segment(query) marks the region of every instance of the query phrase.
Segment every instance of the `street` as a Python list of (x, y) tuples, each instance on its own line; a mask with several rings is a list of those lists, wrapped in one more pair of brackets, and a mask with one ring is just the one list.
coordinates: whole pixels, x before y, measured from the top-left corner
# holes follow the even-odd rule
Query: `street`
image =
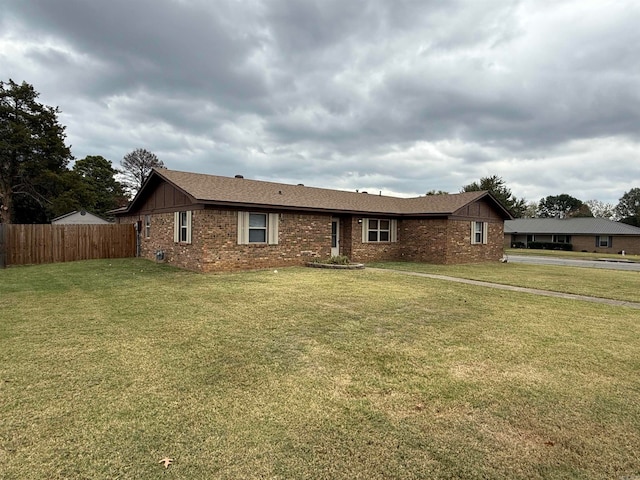
[(608, 269), (634, 271), (640, 271), (640, 263), (591, 260), (579, 260), (541, 256), (515, 255), (507, 255), (508, 262), (517, 263), (522, 263), (542, 265), (554, 265)]

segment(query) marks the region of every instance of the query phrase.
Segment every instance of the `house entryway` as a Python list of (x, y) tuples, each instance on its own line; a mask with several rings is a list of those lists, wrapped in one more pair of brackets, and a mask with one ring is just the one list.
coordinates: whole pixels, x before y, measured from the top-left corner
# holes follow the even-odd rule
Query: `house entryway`
[(338, 218), (332, 218), (331, 237), (331, 256), (340, 256), (340, 222)]

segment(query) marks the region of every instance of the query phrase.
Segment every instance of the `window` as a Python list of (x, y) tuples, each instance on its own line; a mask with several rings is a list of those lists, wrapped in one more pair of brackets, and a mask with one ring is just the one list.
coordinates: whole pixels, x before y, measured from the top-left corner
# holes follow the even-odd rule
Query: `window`
[(363, 219), (363, 237), (362, 239), (363, 243), (394, 242), (397, 242), (397, 220), (393, 219)]
[(610, 236), (596, 236), (596, 247), (604, 248), (608, 248), (612, 247), (612, 237)]
[(151, 226), (151, 215), (145, 215), (145, 238), (150, 238)]
[(488, 244), (488, 222), (471, 221), (471, 244)]
[(174, 242), (179, 243), (191, 243), (191, 235), (192, 211), (181, 211), (179, 212), (175, 212), (174, 217)]
[(566, 235), (553, 235), (552, 241), (554, 242), (552, 243), (570, 243), (570, 236)]
[(264, 244), (273, 245), (278, 244), (279, 214), (273, 213), (238, 212), (238, 244)]
[(249, 213), (249, 243), (266, 243), (267, 239), (267, 215), (263, 214)]

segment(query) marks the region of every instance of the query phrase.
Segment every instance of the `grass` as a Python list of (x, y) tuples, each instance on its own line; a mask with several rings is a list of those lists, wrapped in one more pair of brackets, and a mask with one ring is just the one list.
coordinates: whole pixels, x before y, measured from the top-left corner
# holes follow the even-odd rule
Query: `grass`
[(544, 266), (525, 264), (492, 262), (494, 263), (455, 265), (438, 265), (409, 262), (379, 262), (368, 264), (368, 266), (450, 276), (509, 285), (604, 298), (635, 302), (640, 302), (640, 272), (634, 271), (621, 271), (576, 267), (554, 266)]
[[(340, 271), (297, 268), (226, 275), (199, 275), (139, 260), (113, 260), (12, 268), (0, 272), (0, 465), (2, 478), (160, 478), (305, 478), (394, 479), (439, 478), (633, 478), (640, 474), (640, 326), (636, 310), (508, 292), (374, 271)], [(166, 471), (158, 462), (167, 455), (175, 461)]]

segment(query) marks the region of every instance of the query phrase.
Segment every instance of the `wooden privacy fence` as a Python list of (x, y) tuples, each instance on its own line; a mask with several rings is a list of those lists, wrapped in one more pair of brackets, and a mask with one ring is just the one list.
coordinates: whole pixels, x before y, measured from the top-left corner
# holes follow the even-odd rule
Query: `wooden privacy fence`
[(60, 225), (40, 224), (26, 225), (0, 224), (0, 266), (64, 262), (90, 259), (134, 257), (136, 253), (136, 236), (134, 224), (88, 225), (78, 225), (70, 224)]

